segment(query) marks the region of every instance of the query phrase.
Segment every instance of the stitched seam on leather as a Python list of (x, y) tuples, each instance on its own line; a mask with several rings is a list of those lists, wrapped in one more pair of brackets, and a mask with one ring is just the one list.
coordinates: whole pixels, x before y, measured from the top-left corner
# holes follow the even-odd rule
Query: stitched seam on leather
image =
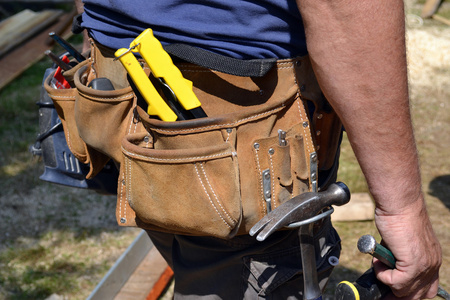
[(233, 154), (233, 152), (226, 152), (213, 155), (201, 156), (185, 158), (181, 158), (167, 159), (153, 157), (149, 156), (145, 156), (133, 153), (132, 153), (128, 151), (122, 147), (123, 151), (128, 155), (137, 158), (139, 158), (150, 161), (176, 161), (197, 160), (201, 160), (213, 158), (225, 157), (229, 156)]
[(158, 132), (165, 132), (174, 134), (175, 133), (181, 133), (202, 130), (232, 126), (236, 126), (236, 124), (246, 121), (261, 117), (262, 116), (269, 115), (277, 111), (282, 109), (285, 105), (284, 104), (271, 110), (260, 114), (241, 119), (231, 123), (215, 125), (208, 126), (196, 128), (180, 130), (168, 130), (157, 128), (153, 128), (152, 126), (152, 129)]
[(275, 199), (275, 176), (273, 162), (273, 155), (269, 154), (270, 168), (271, 168), (270, 173), (271, 173), (272, 189), (271, 202), (273, 206), (272, 210), (276, 208), (277, 207)]
[(201, 163), (200, 165), (202, 172), (203, 173), (207, 183), (210, 188), (211, 191), (224, 214), (231, 220), (233, 224), (235, 224), (237, 223), (235, 219), (231, 217), (222, 205), (222, 204), (209, 181), (208, 177), (204, 168), (204, 163)]
[(132, 114), (130, 118), (130, 123), (129, 128), (127, 134), (130, 134), (131, 133), (131, 129), (133, 124), (134, 114), (134, 108)]
[(80, 94), (89, 99), (91, 99), (105, 101), (105, 99), (108, 100), (126, 100), (130, 98), (134, 97), (134, 93), (132, 92), (119, 97), (111, 97), (113, 98), (105, 97), (98, 97), (90, 95), (88, 95), (80, 91), (79, 92)]
[(259, 158), (259, 149), (255, 149), (256, 153), (256, 158), (258, 171), (259, 173), (258, 180), (260, 184), (260, 194), (263, 206), (262, 207), (262, 213), (264, 216), (266, 209), (266, 205), (263, 192), (263, 186), (262, 173)]
[(227, 137), (225, 141), (227, 143), (229, 140), (231, 133), (227, 131)]
[(74, 96), (65, 96), (55, 95), (51, 95), (52, 100), (53, 98), (60, 99), (75, 100), (76, 98), (75, 94)]
[(208, 193), (206, 188), (199, 173), (198, 169), (197, 164), (194, 164), (195, 170), (206, 195), (208, 198), (210, 203), (218, 215), (225, 225), (231, 229), (233, 228), (225, 221), (225, 220), (221, 215), (218, 210), (216, 206), (214, 204), (209, 194)]
[(81, 157), (86, 157), (86, 155), (83, 155), (79, 154), (76, 150), (75, 152), (71, 144), (70, 137), (70, 133), (68, 129), (66, 135), (67, 144), (71, 152), (75, 155)]
[[(132, 162), (130, 159), (127, 165), (128, 167), (128, 182), (126, 182), (126, 186), (127, 192), (128, 197), (127, 198), (128, 202), (132, 202), (131, 185), (132, 181), (131, 168), (132, 170), (131, 164), (132, 166)], [(126, 208), (127, 204), (125, 203), (124, 213), (126, 216)]]
[[(303, 122), (305, 122), (305, 120), (307, 120), (309, 124), (309, 120), (303, 116), (303, 112), (300, 105), (300, 98), (297, 99), (297, 104), (299, 112), (300, 117)], [(306, 129), (306, 127), (302, 126), (303, 134), (304, 132), (304, 137), (308, 137), (308, 133)], [(309, 141), (308, 141), (305, 143), (307, 148), (308, 154), (312, 152), (311, 151), (309, 144)], [(300, 97), (300, 96), (297, 92), (298, 97)]]
[[(123, 204), (123, 191), (125, 179), (125, 172), (122, 172), (121, 174), (122, 178), (122, 182), (119, 184), (121, 184), (120, 189), (119, 206), (120, 207), (119, 212), (119, 220), (122, 216)], [(127, 159), (125, 156), (124, 161), (125, 165), (125, 169), (128, 162), (127, 163)]]

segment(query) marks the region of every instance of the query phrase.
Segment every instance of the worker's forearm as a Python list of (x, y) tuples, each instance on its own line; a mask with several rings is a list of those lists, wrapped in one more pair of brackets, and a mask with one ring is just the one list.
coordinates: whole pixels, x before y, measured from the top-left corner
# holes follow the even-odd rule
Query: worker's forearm
[(387, 213), (396, 211), (421, 198), (420, 179), (415, 144), (410, 121), (404, 35), (404, 17), (403, 2), (398, 0), (368, 1), (361, 0), (353, 1), (297, 0), (305, 23), (308, 49), (318, 79), (326, 97), (342, 119), (350, 141), (379, 208)]

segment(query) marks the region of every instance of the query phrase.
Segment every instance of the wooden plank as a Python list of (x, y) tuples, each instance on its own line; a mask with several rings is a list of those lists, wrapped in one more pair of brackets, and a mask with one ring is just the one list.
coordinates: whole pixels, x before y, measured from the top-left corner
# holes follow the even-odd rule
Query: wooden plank
[[(41, 32), (29, 40), (25, 42), (19, 47), (1, 57), (0, 60), (0, 89), (4, 88), (9, 83), (20, 75), (24, 71), (33, 64), (45, 56), (44, 51), (51, 48), (45, 43), (48, 39), (48, 32), (55, 31), (62, 22), (67, 22), (67, 18), (71, 18), (71, 13), (67, 13), (62, 15), (61, 16), (58, 22), (52, 25), (47, 29)], [(60, 34), (66, 39), (72, 35), (69, 28), (64, 34)]]
[(449, 26), (450, 26), (450, 20), (441, 16), (435, 14), (433, 15), (432, 16), (433, 19), (441, 22)]
[(56, 22), (63, 12), (59, 10), (47, 10), (37, 13), (30, 10), (26, 9), (0, 23), (0, 57), (7, 53), (9, 51), (43, 30), (52, 24)]
[(334, 206), (335, 211), (331, 216), (331, 221), (362, 221), (373, 220), (374, 218), (375, 205), (368, 193), (355, 193), (351, 195), (351, 199), (349, 203), (345, 205), (341, 206)]
[(423, 18), (430, 18), (436, 13), (440, 6), (442, 2), (442, 0), (427, 0), (422, 9), (421, 16)]
[[(168, 266), (166, 262), (156, 248), (152, 248), (147, 255), (133, 273), (114, 299), (117, 300), (146, 300), (148, 295), (152, 292), (154, 287), (164, 273)], [(163, 289), (168, 284), (165, 282)], [(163, 291), (158, 289), (159, 294)], [(158, 288), (162, 288), (159, 285)]]
[[(174, 276), (174, 272), (168, 265), (165, 270), (158, 280), (154, 285), (147, 297), (146, 300), (156, 300), (160, 299), (163, 293), (168, 287)], [(166, 292), (165, 297), (170, 293)]]

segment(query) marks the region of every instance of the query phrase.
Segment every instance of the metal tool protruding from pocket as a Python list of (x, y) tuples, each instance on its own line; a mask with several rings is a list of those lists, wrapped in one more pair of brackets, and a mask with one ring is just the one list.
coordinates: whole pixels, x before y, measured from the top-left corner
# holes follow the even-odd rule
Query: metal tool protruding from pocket
[(321, 210), (331, 205), (343, 205), (349, 202), (350, 198), (350, 193), (346, 185), (342, 183), (334, 183), (329, 186), (327, 190), (319, 192), (307, 192), (290, 199), (282, 204), (263, 218), (252, 227), (250, 231), (250, 235), (253, 236), (257, 234), (257, 238), (260, 242), (264, 240), (270, 235), (277, 230), (282, 228), (292, 223), (294, 223), (312, 218), (318, 214)]
[[(285, 202), (268, 214), (252, 227), (249, 233), (252, 236), (258, 233), (257, 240), (262, 241), (277, 230), (290, 224), (314, 218), (322, 210), (332, 205), (342, 205), (349, 202), (350, 198), (350, 192), (348, 188), (345, 184), (339, 182), (330, 185), (327, 190), (320, 192), (308, 192), (295, 197)], [(299, 236), (303, 270), (304, 290), (303, 298), (306, 300), (317, 300), (322, 298), (317, 276), (313, 228), (313, 221), (301, 226), (298, 232)]]

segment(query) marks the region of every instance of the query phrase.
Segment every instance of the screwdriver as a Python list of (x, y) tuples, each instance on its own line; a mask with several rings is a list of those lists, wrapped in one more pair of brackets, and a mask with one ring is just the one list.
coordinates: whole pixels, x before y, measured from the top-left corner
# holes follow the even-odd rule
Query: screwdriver
[(54, 32), (50, 32), (49, 35), (52, 38), (61, 46), (67, 51), (79, 62), (86, 60), (86, 58), (79, 52), (69, 43)]
[(46, 50), (45, 53), (48, 57), (52, 59), (52, 60), (57, 66), (61, 67), (62, 70), (66, 71), (71, 69), (73, 67), (69, 65), (69, 64), (65, 62), (61, 59), (55, 54), (50, 50)]

